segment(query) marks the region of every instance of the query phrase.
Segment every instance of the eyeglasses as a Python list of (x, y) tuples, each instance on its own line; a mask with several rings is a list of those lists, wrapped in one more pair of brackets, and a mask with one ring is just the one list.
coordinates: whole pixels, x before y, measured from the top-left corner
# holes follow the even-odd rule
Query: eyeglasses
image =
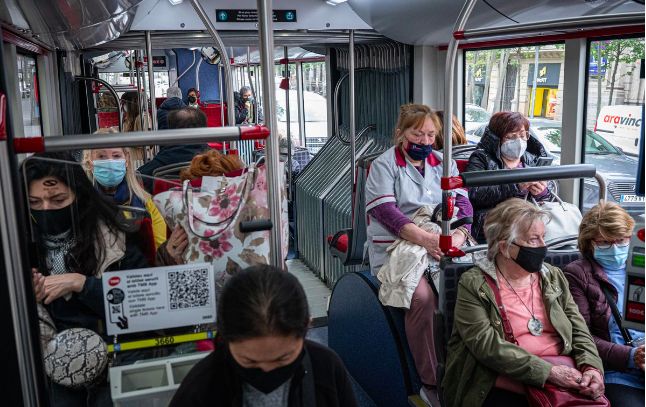
[(511, 133), (507, 133), (503, 138), (503, 140), (510, 140), (519, 139), (527, 141), (529, 137), (529, 133), (526, 131), (519, 131), (521, 132)]
[(593, 241), (593, 243), (596, 248), (603, 249), (608, 249), (612, 247), (614, 245), (618, 247), (626, 247), (630, 245), (630, 238), (626, 237), (614, 240)]

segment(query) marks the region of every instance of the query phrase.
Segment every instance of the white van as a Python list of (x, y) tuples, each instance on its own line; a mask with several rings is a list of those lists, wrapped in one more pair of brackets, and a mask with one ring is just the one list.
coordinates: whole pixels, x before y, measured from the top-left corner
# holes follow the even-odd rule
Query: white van
[(640, 134), (640, 130), (642, 123), (642, 106), (636, 105), (615, 105), (613, 106), (606, 106), (601, 109), (597, 119), (594, 131), (600, 134), (608, 141), (617, 147), (621, 148), (626, 154), (637, 155)]

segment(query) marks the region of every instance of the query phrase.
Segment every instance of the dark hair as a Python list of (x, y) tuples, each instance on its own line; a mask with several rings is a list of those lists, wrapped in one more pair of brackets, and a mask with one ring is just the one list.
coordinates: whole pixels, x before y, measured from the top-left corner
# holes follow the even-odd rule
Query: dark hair
[(191, 107), (184, 107), (184, 108), (173, 110), (168, 114), (168, 125), (169, 129), (194, 128), (207, 127), (207, 115), (199, 109)]
[(256, 265), (248, 268), (233, 276), (225, 285), (220, 295), (217, 313), (217, 325), (219, 333), (225, 341), (231, 342), (273, 335), (305, 337), (309, 324), (310, 317), (308, 305), (304, 290), (296, 277), (287, 272), (268, 265)]
[(186, 94), (187, 96), (188, 98), (188, 96), (191, 92), (195, 92), (197, 97), (198, 90), (196, 88), (192, 87), (193, 88), (189, 88)]
[(132, 118), (136, 118), (140, 115), (139, 96), (138, 92), (134, 91), (128, 91), (121, 96), (121, 100), (124, 101), (127, 106), (127, 115)]
[(502, 112), (497, 112), (491, 116), (488, 126), (489, 130), (501, 139), (507, 134), (515, 130), (520, 127), (523, 127), (528, 132), (530, 123), (527, 118), (522, 114), (518, 112), (512, 112), (504, 111)]
[[(69, 152), (63, 153), (48, 153), (36, 154), (23, 162), (23, 172), (28, 193), (31, 181), (42, 179), (46, 177), (54, 177), (66, 185), (74, 192), (75, 200), (71, 205), (76, 205), (74, 229), (75, 233), (74, 246), (70, 248), (65, 258), (65, 262), (68, 269), (81, 274), (89, 276), (95, 275), (99, 265), (105, 259), (105, 248), (108, 243), (104, 241), (99, 226), (101, 222), (107, 226), (111, 232), (126, 231), (125, 225), (117, 220), (117, 208), (105, 199), (94, 187), (79, 163), (75, 162), (73, 157)], [(39, 250), (39, 260), (42, 268), (45, 264), (44, 258), (46, 250)], [(42, 237), (37, 233), (34, 239), (42, 249)], [(52, 159), (64, 161), (70, 163), (53, 162)], [(48, 274), (49, 270), (41, 270), (44, 274)]]

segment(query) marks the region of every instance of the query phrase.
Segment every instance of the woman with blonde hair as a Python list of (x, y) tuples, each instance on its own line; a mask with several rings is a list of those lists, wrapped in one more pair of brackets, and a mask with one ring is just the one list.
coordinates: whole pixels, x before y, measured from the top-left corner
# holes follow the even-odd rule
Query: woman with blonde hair
[[(624, 307), (626, 270), (630, 241), (635, 223), (631, 216), (617, 204), (612, 202), (602, 202), (590, 209), (584, 216), (580, 225), (578, 243), (583, 258), (567, 265), (564, 270), (570, 286), (570, 290), (594, 338), (598, 351), (606, 369), (605, 378), (607, 395), (612, 405), (623, 406), (643, 406), (644, 394), (644, 332), (621, 327), (621, 313)], [(616, 317), (613, 308), (618, 312)]]
[[(440, 181), (442, 174), (442, 154), (433, 150), (433, 144), (439, 135), (441, 126), (438, 117), (428, 106), (416, 104), (401, 105), (394, 136), (394, 145), (372, 162), (366, 185), (366, 210), (370, 218), (367, 230), (368, 249), (371, 271), (376, 274), (388, 258), (387, 248), (399, 238), (424, 248), (428, 254), (437, 259), (442, 255), (439, 246), (439, 233), (428, 232), (412, 221), (418, 209), (428, 206), (435, 207), (443, 201)], [(423, 385), (420, 395), (429, 405), (434, 397), (433, 390), (436, 385), (436, 364), (433, 336), (433, 315), (437, 305), (437, 298), (426, 278), (422, 277), (417, 281), (401, 278), (402, 282), (413, 290), (403, 289), (398, 291), (407, 293), (402, 303), (410, 305), (405, 314), (405, 329), (412, 354)], [(473, 212), (465, 190), (457, 190), (456, 203), (458, 219), (471, 216)], [(469, 234), (468, 226), (457, 228), (452, 234), (454, 246), (459, 247), (465, 243)], [(458, 170), (455, 162), (451, 162), (451, 175), (458, 175)]]
[[(187, 245), (187, 236), (184, 230), (180, 227), (175, 228), (167, 242), (166, 236), (167, 225), (152, 200), (150, 195), (145, 191), (136, 174), (132, 161), (132, 150), (128, 148), (104, 148), (106, 149), (85, 150), (83, 156), (83, 162), (87, 175), (94, 183), (96, 189), (117, 205), (128, 206), (136, 208), (145, 209), (151, 220), (155, 246), (158, 256), (158, 262), (165, 265), (183, 263), (181, 256)], [(105, 130), (102, 133), (109, 133), (115, 131)]]
[(549, 383), (563, 392), (561, 400), (568, 398), (568, 406), (587, 405), (604, 395), (603, 367), (593, 340), (569, 290), (567, 281), (561, 270), (543, 262), (548, 252), (544, 241), (545, 223), (549, 221), (549, 215), (537, 206), (518, 198), (510, 198), (490, 210), (485, 221), (484, 230), (488, 247), (486, 257), (476, 260), (475, 267), (464, 273), (459, 280), (452, 333), (449, 341), (445, 375), (442, 384), (446, 406), (528, 406), (527, 398)]
[[(454, 114), (452, 117), (452, 145), (454, 146), (463, 145), (467, 144), (467, 140), (463, 126)], [(440, 127), (440, 133), (439, 137), (436, 137), (435, 142), (433, 148), (437, 150), (442, 150), (444, 141), (443, 138), (444, 115), (443, 111), (435, 111), (439, 119)]]

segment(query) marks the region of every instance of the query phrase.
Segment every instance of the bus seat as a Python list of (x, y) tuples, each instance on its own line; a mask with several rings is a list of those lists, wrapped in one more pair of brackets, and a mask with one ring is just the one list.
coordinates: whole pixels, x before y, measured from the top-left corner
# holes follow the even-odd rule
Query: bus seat
[[(221, 127), (223, 126), (221, 113), (222, 105), (221, 103), (207, 103), (200, 106), (200, 109), (206, 114), (207, 118), (207, 127)], [(226, 125), (227, 119), (227, 110), (225, 105), (224, 110), (224, 119)]]
[(345, 266), (362, 264), (364, 260), (364, 245), (367, 237), (366, 232), (365, 191), (365, 187), (371, 162), (384, 152), (376, 152), (360, 157), (357, 161), (357, 168), (355, 185), (353, 189), (352, 204), (352, 228), (341, 230), (334, 235), (327, 237), (329, 249), (332, 256), (339, 258)]
[(177, 180), (155, 178), (153, 182), (153, 190), (152, 194), (155, 195), (170, 190), (171, 188), (178, 187), (181, 182), (178, 178)]
[(464, 159), (456, 159), (455, 161), (459, 172), (461, 173), (466, 171), (468, 164), (469, 161)]
[[(439, 306), (434, 317), (435, 321), (435, 326), (439, 327), (435, 334), (435, 351), (438, 362), (437, 373), (437, 378), (439, 384), (444, 376), (447, 347), (448, 341), (452, 333), (454, 317), (454, 310), (457, 298), (458, 285), (461, 275), (468, 270), (475, 266), (473, 263), (453, 263), (448, 260), (443, 259), (441, 263), (442, 273), (444, 276), (444, 286), (439, 288), (444, 291), (444, 301)], [(570, 263), (581, 258), (579, 251), (575, 249), (573, 250), (562, 250), (548, 251), (545, 262), (561, 269)], [(440, 400), (442, 400), (441, 387), (439, 391)]]
[(378, 406), (408, 406), (408, 396), (419, 394), (421, 384), (408, 345), (404, 328), (404, 310), (390, 307), (383, 307), (378, 298), (378, 280), (367, 271), (358, 273), (354, 272), (343, 275), (336, 284), (331, 295), (328, 313), (328, 344), (342, 359), (348, 371)]

